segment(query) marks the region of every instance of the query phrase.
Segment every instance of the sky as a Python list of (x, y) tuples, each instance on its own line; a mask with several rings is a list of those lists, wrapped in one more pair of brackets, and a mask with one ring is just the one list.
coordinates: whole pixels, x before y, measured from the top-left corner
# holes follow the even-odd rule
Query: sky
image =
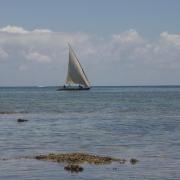
[(76, 0), (0, 0), (0, 86), (44, 86), (63, 85), (65, 81), (67, 73), (68, 55), (68, 47), (67, 43), (69, 42), (75, 51), (92, 85), (180, 85), (180, 25), (179, 21), (180, 17), (180, 0)]

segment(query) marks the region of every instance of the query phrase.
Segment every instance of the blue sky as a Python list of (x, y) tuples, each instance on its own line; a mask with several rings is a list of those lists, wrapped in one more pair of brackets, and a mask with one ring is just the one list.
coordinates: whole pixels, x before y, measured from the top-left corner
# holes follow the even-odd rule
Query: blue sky
[(1, 0), (0, 13), (0, 22), (1, 26), (5, 26), (10, 24), (22, 26), (29, 29), (40, 27), (45, 28), (49, 28), (55, 31), (66, 31), (70, 32), (77, 31), (81, 31), (93, 33), (101, 35), (101, 34), (106, 35), (110, 33), (118, 33), (126, 30), (132, 28), (137, 30), (145, 35), (154, 36), (165, 30), (167, 30), (173, 33), (178, 33), (180, 30), (180, 23), (178, 23), (178, 17), (180, 17), (180, 13), (179, 9), (180, 5), (180, 0), (151, 0), (153, 1), (145, 0), (83, 0), (35, 0), (28, 1), (20, 0)]
[(56, 85), (63, 84), (66, 76), (68, 53), (67, 42), (71, 43), (84, 67), (91, 82), (95, 85), (137, 85), (180, 84), (180, 24), (178, 21), (180, 18), (180, 1), (176, 0), (123, 0), (73, 0), (33, 0), (29, 1), (21, 0), (0, 0), (0, 86), (33, 85)]

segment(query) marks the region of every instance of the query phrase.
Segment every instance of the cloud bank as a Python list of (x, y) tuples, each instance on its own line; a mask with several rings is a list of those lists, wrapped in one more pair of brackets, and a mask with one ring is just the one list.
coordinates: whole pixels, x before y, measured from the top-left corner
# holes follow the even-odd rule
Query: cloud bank
[[(57, 76), (59, 71), (59, 79), (63, 82), (66, 71), (68, 52), (67, 43), (69, 42), (76, 51), (89, 76), (97, 83), (102, 82), (105, 84), (119, 82), (138, 83), (138, 77), (140, 83), (151, 79), (153, 84), (153, 80), (157, 79), (158, 72), (163, 75), (166, 70), (169, 73), (165, 74), (166, 78), (171, 71), (180, 71), (180, 34), (171, 34), (166, 31), (160, 33), (159, 37), (153, 40), (144, 37), (135, 30), (131, 29), (124, 32), (120, 32), (119, 34), (113, 34), (106, 37), (100, 37), (96, 35), (82, 32), (76, 32), (72, 33), (64, 32), (54, 32), (48, 29), (39, 29), (28, 30), (22, 27), (8, 25), (8, 26), (0, 28), (0, 65), (2, 66), (6, 64), (14, 64), (14, 67), (20, 72), (24, 72), (28, 71), (33, 73), (35, 71), (36, 67), (45, 74), (54, 72)], [(173, 78), (173, 73), (169, 82)], [(57, 79), (53, 83), (57, 83), (58, 79)], [(52, 74), (48, 76), (52, 78)], [(118, 81), (114, 79), (118, 77)], [(155, 72), (156, 75), (151, 75)], [(143, 75), (148, 77), (142, 77)]]

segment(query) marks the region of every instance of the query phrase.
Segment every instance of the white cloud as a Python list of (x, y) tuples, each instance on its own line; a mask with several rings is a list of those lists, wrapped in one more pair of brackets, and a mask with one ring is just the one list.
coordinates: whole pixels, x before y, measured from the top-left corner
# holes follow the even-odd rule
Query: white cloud
[(91, 61), (87, 63), (96, 64), (102, 62), (106, 63), (113, 62), (118, 62), (122, 65), (127, 65), (131, 67), (136, 66), (140, 64), (149, 64), (157, 68), (168, 67), (180, 67), (172, 64), (180, 64), (179, 59), (180, 54), (179, 50), (180, 46), (180, 35), (176, 34), (171, 34), (167, 32), (162, 32), (159, 38), (154, 41), (148, 41), (143, 37), (135, 30), (131, 29), (127, 31), (117, 34), (112, 35), (109, 37), (103, 39), (93, 35), (85, 33), (80, 32), (74, 33), (58, 32), (54, 32), (48, 29), (41, 29), (27, 30), (22, 27), (12, 26), (9, 25), (0, 29), (0, 58), (6, 58), (11, 57), (15, 58), (17, 57), (26, 60), (30, 60), (35, 63), (36, 62), (46, 63), (52, 61), (57, 62), (64, 61), (65, 58), (67, 58), (67, 42), (71, 43), (73, 47), (78, 50), (78, 55), (82, 56), (85, 61)]
[(30, 60), (43, 63), (51, 62), (51, 61), (50, 57), (44, 54), (37, 52), (28, 52), (30, 53), (26, 53), (25, 56), (28, 60)]
[(50, 33), (52, 32), (48, 29), (35, 29), (31, 31), (26, 30), (22, 27), (8, 25), (8, 26), (1, 28), (0, 27), (0, 32), (10, 33), (14, 34), (13, 33), (17, 34), (21, 34), (34, 33)]
[(140, 36), (138, 32), (132, 29), (127, 31), (126, 31), (122, 33), (115, 35), (113, 35), (113, 41), (117, 43), (124, 44), (135, 44), (133, 43), (137, 44), (145, 42), (144, 41), (144, 39)]
[(35, 62), (48, 63), (46, 62), (57, 61), (62, 61), (63, 59), (67, 54), (67, 44), (68, 42), (72, 44), (72, 46), (78, 47), (84, 51), (80, 51), (85, 55), (93, 54), (94, 50), (93, 46), (89, 43), (91, 37), (89, 34), (85, 33), (77, 32), (77, 33), (55, 32), (50, 31), (52, 30), (47, 29), (43, 29), (25, 30), (24, 28), (15, 26), (5, 26), (7, 27), (0, 28), (0, 48), (1, 46), (4, 50), (0, 50), (1, 56), (4, 56), (7, 49), (10, 58), (19, 59), (30, 60), (35, 63)]
[(180, 35), (176, 34), (170, 34), (167, 32), (162, 32), (160, 35), (161, 39), (170, 44), (174, 44), (175, 45), (179, 48), (180, 48)]
[[(8, 60), (16, 59), (23, 64), (28, 62), (28, 66), (31, 63), (50, 63), (57, 67), (67, 63), (68, 53), (67, 42), (71, 43), (72, 47), (77, 51), (77, 55), (81, 58), (81, 62), (89, 67), (93, 68), (92, 72), (97, 71), (100, 69), (104, 69), (113, 70), (114, 68), (121, 67), (140, 68), (144, 66), (161, 69), (164, 68), (175, 69), (180, 69), (180, 34), (171, 34), (167, 32), (163, 32), (160, 34), (158, 39), (151, 41), (145, 38), (135, 30), (129, 30), (103, 38), (91, 34), (80, 32), (69, 33), (65, 32), (54, 32), (48, 29), (38, 29), (28, 30), (22, 27), (14, 26), (8, 26), (0, 28), (0, 57)], [(23, 70), (23, 66), (19, 69)]]
[(25, 34), (29, 32), (25, 30), (21, 27), (13, 26), (8, 25), (8, 26), (1, 28), (0, 27), (0, 32), (12, 33), (16, 33)]
[(31, 32), (35, 33), (51, 33), (52, 31), (48, 29), (36, 29)]

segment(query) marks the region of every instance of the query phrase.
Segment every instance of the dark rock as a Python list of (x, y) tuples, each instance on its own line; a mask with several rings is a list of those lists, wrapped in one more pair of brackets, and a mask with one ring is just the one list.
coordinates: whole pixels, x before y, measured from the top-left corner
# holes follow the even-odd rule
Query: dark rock
[(12, 114), (16, 114), (16, 112), (3, 111), (3, 113), (1, 110), (0, 114), (5, 115)]
[(43, 160), (47, 157), (43, 155), (39, 155), (34, 157), (36, 158), (35, 159), (39, 160)]
[(18, 120), (17, 118), (17, 122), (27, 122), (28, 120), (27, 119), (23, 119), (19, 118)]
[(52, 154), (45, 155), (41, 155), (34, 157), (39, 160), (50, 161), (61, 163), (64, 162), (72, 164), (80, 164), (86, 162), (92, 164), (109, 164), (113, 162), (116, 162), (125, 163), (125, 161), (124, 159), (120, 159), (114, 158), (107, 156), (100, 156), (94, 155), (83, 153), (66, 153), (62, 154), (60, 153), (56, 154), (50, 153)]
[(80, 166), (75, 164), (70, 164), (66, 166), (63, 168), (67, 171), (76, 172), (76, 173), (81, 172), (84, 170), (83, 167)]
[(131, 160), (130, 158), (130, 163), (133, 165), (137, 163), (139, 161), (136, 159), (132, 158)]
[(125, 164), (126, 163), (126, 159), (120, 159), (119, 162), (121, 164)]
[(3, 158), (1, 159), (0, 160), (5, 161), (9, 160), (7, 158)]

